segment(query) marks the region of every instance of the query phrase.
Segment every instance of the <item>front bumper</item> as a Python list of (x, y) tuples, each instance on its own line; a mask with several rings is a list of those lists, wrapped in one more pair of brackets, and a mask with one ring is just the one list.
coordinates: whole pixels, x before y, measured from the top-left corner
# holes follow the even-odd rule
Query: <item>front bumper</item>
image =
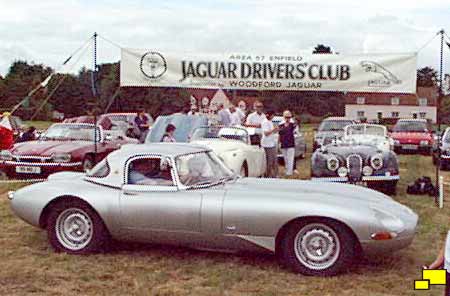
[(414, 234), (409, 234), (408, 236), (404, 236), (395, 238), (390, 240), (384, 240), (380, 241), (374, 240), (360, 241), (361, 247), (364, 255), (371, 257), (379, 255), (385, 255), (404, 248), (408, 247), (412, 242), (414, 238)]
[(398, 144), (394, 144), (394, 151), (397, 152), (408, 152), (412, 153), (417, 152), (428, 152), (432, 149), (432, 145), (428, 144), (429, 145), (422, 145), (415, 143), (402, 143)]
[[(0, 161), (0, 171), (3, 171), (9, 178), (22, 179), (28, 179), (45, 178), (54, 173), (65, 171), (82, 171), (83, 169), (82, 162), (57, 163), (47, 162), (43, 163), (37, 162), (29, 162), (7, 161)], [(21, 173), (17, 172), (17, 167), (36, 167), (40, 168), (40, 173)]]
[[(362, 176), (361, 182), (374, 182), (380, 181), (378, 182), (389, 181), (397, 181), (401, 178), (400, 177), (399, 175), (395, 175), (387, 176), (384, 175), (380, 176)], [(348, 182), (350, 178), (346, 177), (312, 177), (311, 179), (312, 181), (327, 182)]]

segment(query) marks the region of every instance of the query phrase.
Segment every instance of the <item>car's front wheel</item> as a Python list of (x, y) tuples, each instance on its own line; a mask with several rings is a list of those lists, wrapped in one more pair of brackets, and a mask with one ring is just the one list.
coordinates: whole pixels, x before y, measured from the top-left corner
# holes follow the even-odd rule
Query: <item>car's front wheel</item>
[(281, 258), (284, 264), (299, 273), (312, 276), (330, 276), (335, 275), (347, 268), (356, 254), (356, 243), (354, 237), (346, 227), (334, 221), (326, 219), (311, 219), (306, 221), (295, 222), (288, 228), (281, 242)]
[(100, 251), (105, 245), (108, 240), (108, 232), (102, 220), (96, 212), (89, 206), (83, 202), (76, 199), (68, 198), (60, 201), (52, 208), (47, 221), (47, 229), (49, 242), (56, 251), (74, 254), (87, 254)]

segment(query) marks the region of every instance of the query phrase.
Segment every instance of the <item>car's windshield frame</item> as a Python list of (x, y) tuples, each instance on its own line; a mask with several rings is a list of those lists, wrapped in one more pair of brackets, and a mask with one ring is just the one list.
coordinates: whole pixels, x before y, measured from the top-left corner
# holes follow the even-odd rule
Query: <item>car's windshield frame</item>
[[(324, 120), (319, 126), (318, 131), (321, 132), (341, 131), (343, 131), (346, 126), (353, 124), (353, 121), (349, 120)], [(334, 122), (334, 124), (339, 123), (339, 128), (328, 128), (328, 125), (329, 126), (333, 124)], [(326, 130), (325, 127), (327, 127), (327, 128)]]
[[(393, 132), (424, 132), (422, 133), (429, 132), (427, 123), (422, 121), (398, 121), (393, 128)], [(413, 125), (418, 126), (420, 125), (421, 128), (419, 129), (408, 128), (404, 129), (405, 128), (399, 129), (402, 127), (415, 126)]]
[[(190, 138), (190, 141), (209, 139), (213, 139), (232, 140), (240, 141), (249, 144), (250, 142), (250, 138), (248, 130), (245, 128), (237, 126), (227, 127), (225, 126), (216, 125), (212, 126), (204, 126), (198, 127), (194, 129)], [(239, 132), (243, 132), (243, 136), (236, 134), (234, 135), (240, 138), (239, 139), (228, 138), (225, 136), (234, 136), (230, 133), (225, 133), (225, 135), (218, 135), (223, 131), (232, 130), (234, 129)], [(210, 130), (212, 129), (216, 129), (211, 134)], [(206, 133), (201, 133), (202, 130), (206, 130)], [(216, 135), (209, 137), (207, 136), (212, 134)]]
[[(45, 133), (40, 137), (40, 141), (44, 141), (59, 140), (63, 141), (68, 140), (78, 141), (103, 142), (104, 138), (103, 131), (101, 126), (96, 126), (92, 124), (74, 123), (59, 123), (53, 125), (49, 127)], [(67, 135), (49, 135), (49, 132), (52, 132), (52, 129), (63, 128), (65, 127), (76, 129), (87, 129), (91, 129), (93, 133), (92, 138), (87, 139), (85, 138), (77, 138), (67, 137)]]

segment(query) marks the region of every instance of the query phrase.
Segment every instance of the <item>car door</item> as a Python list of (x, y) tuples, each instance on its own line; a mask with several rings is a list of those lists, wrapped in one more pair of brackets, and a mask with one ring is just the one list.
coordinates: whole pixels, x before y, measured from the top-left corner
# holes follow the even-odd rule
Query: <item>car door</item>
[[(154, 239), (165, 242), (165, 239), (177, 239), (177, 235), (184, 234), (195, 233), (200, 231), (200, 210), (202, 197), (200, 191), (195, 191), (179, 190), (175, 180), (175, 172), (172, 160), (164, 157), (154, 155), (152, 156), (140, 156), (130, 159), (125, 166), (125, 183), (122, 188), (120, 195), (120, 223), (122, 228), (128, 235), (141, 238), (146, 241)], [(136, 173), (145, 175), (146, 179)], [(167, 166), (163, 168), (163, 162)], [(162, 178), (165, 182), (159, 182)]]

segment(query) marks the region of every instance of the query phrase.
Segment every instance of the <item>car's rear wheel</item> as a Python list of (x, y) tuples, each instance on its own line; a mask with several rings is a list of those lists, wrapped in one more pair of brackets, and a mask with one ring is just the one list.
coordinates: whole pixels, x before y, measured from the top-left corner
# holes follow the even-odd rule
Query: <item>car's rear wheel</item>
[(75, 199), (63, 199), (52, 208), (47, 221), (47, 229), (49, 241), (53, 248), (57, 251), (73, 254), (87, 254), (97, 252), (101, 250), (108, 240), (108, 232), (102, 220), (96, 212), (89, 206), (83, 202)]
[(335, 275), (347, 268), (356, 254), (356, 243), (354, 238), (350, 231), (344, 226), (334, 221), (325, 219), (311, 219), (306, 221), (295, 222), (289, 227), (281, 241), (281, 258), (286, 265), (295, 271), (304, 275), (319, 276), (330, 276)]
[(87, 155), (83, 160), (82, 164), (84, 173), (85, 172), (89, 172), (95, 165), (95, 163), (93, 157), (89, 155)]

